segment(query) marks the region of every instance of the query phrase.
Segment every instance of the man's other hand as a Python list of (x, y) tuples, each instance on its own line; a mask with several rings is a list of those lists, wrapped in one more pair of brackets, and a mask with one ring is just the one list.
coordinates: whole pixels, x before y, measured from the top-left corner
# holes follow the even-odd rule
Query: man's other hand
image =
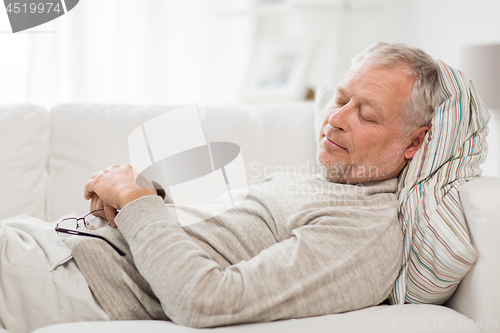
[(113, 165), (101, 171), (96, 172), (89, 181), (85, 184), (84, 195), (86, 200), (91, 200), (91, 210), (99, 209), (103, 208), (105, 217), (111, 226), (116, 227), (114, 220), (118, 210), (122, 209), (125, 205), (141, 197), (151, 195), (156, 195), (155, 187), (146, 188), (138, 186), (136, 182), (137, 176), (141, 177), (134, 168), (129, 165)]

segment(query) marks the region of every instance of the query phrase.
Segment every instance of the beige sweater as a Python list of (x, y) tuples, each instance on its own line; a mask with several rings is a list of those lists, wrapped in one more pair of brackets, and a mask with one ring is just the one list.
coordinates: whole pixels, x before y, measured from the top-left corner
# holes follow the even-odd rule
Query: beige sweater
[[(96, 231), (127, 252), (127, 257), (121, 257), (104, 241), (74, 235), (67, 240), (75, 259), (99, 303), (112, 319), (170, 319), (179, 324), (195, 327), (210, 327), (230, 324), (312, 316), (348, 311), (378, 304), (386, 299), (400, 270), (402, 254), (402, 232), (397, 216), (396, 179), (357, 185), (343, 185), (330, 182), (318, 175), (313, 177), (290, 174), (274, 177), (259, 185), (250, 187), (248, 197), (237, 207), (215, 217), (196, 224), (181, 227), (177, 221), (176, 208), (172, 205), (167, 205), (157, 196), (143, 197), (125, 206), (116, 217), (117, 229), (103, 227)], [(203, 215), (211, 207), (206, 205), (197, 207), (176, 207), (187, 214)]]

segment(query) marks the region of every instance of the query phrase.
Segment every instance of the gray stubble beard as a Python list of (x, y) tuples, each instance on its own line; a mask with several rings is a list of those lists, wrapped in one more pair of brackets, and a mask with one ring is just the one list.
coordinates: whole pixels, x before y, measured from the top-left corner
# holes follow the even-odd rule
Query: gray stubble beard
[[(316, 159), (322, 174), (325, 178), (333, 182), (340, 183), (354, 184), (372, 181), (382, 180), (387, 178), (396, 171), (398, 165), (390, 165), (384, 170), (378, 165), (356, 165), (354, 161), (347, 162), (334, 160), (328, 157), (327, 153), (319, 148), (316, 155)], [(400, 139), (387, 149), (385, 154), (378, 161), (383, 162), (383, 160), (390, 162), (398, 159), (403, 154), (404, 148), (402, 139)]]

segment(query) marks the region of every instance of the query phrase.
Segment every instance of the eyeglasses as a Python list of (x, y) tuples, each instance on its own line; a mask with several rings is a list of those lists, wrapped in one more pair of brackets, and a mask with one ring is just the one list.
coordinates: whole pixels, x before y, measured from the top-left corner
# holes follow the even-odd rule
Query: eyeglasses
[[(64, 233), (72, 235), (76, 235), (85, 236), (89, 237), (96, 238), (103, 240), (107, 243), (114, 249), (117, 251), (120, 256), (125, 256), (126, 254), (116, 246), (104, 237), (90, 233), (77, 230), (80, 226), (79, 221), (83, 221), (83, 226), (88, 227), (89, 223), (87, 217), (92, 214), (99, 211), (103, 211), (105, 209), (99, 209), (90, 212), (79, 218), (66, 218), (60, 221), (56, 224), (55, 231), (59, 233)], [(58, 226), (62, 223), (70, 225), (75, 225), (75, 229), (69, 229)]]

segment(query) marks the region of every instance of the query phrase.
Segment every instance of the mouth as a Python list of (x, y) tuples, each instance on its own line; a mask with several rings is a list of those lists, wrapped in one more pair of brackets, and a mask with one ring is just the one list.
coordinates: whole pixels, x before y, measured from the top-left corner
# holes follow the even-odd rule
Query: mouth
[(323, 139), (323, 140), (326, 145), (335, 149), (341, 149), (347, 151), (348, 151), (347, 149), (339, 145), (331, 140), (325, 135)]

